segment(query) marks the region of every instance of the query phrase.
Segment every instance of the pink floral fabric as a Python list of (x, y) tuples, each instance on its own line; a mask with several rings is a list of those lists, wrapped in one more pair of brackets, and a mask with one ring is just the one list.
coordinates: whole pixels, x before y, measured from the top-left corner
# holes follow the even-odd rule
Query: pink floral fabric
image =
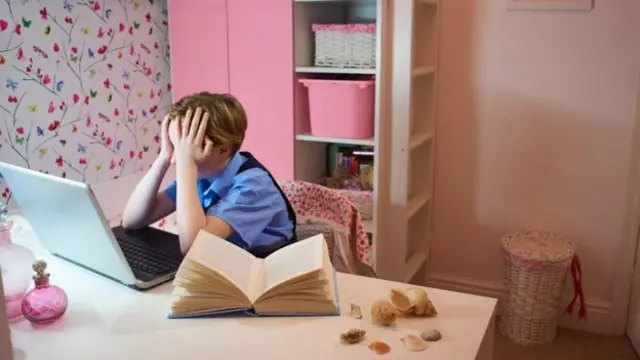
[(316, 184), (298, 181), (286, 181), (281, 183), (281, 187), (291, 203), (300, 223), (302, 218), (316, 218), (331, 222), (337, 233), (336, 245), (346, 247), (345, 250), (355, 249), (355, 256), (358, 261), (371, 266), (371, 246), (360, 215), (354, 204), (338, 192), (323, 186)]

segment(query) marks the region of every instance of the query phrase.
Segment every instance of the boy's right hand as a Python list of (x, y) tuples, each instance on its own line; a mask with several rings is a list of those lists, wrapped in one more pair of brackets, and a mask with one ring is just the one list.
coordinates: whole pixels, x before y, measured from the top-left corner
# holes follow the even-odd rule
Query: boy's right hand
[(173, 157), (174, 149), (173, 145), (169, 137), (169, 129), (170, 119), (168, 115), (166, 115), (162, 123), (161, 134), (161, 147), (159, 156), (162, 160), (167, 161), (171, 161)]

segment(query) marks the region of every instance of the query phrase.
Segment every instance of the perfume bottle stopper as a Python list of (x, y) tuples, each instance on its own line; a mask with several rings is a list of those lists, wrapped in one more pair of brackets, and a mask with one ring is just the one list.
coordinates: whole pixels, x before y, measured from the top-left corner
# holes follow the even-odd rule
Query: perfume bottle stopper
[(33, 263), (32, 268), (36, 273), (37, 274), (33, 276), (33, 279), (37, 287), (38, 286), (43, 285), (47, 283), (50, 276), (50, 274), (49, 273), (45, 273), (47, 266), (47, 265), (46, 261), (42, 260), (38, 260)]

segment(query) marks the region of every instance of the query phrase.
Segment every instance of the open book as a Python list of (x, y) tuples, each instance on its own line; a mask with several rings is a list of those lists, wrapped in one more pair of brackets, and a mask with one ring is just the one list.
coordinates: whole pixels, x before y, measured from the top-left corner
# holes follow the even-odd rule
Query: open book
[(296, 242), (273, 253), (264, 259), (257, 258), (233, 244), (205, 231), (200, 231), (180, 267), (174, 281), (173, 297), (170, 308), (169, 318), (212, 316), (237, 312), (250, 315), (291, 316), (310, 316), (339, 315), (340, 311), (336, 283), (335, 272), (331, 264), (327, 247), (324, 237), (319, 235)]

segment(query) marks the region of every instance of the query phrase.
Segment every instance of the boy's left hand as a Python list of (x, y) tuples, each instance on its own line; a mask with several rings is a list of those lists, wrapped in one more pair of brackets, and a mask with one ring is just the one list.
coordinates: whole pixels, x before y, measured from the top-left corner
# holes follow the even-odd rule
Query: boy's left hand
[(185, 117), (177, 120), (176, 138), (174, 143), (176, 160), (178, 162), (185, 161), (199, 163), (206, 159), (213, 151), (213, 142), (205, 137), (205, 133), (209, 118), (209, 114), (198, 107), (195, 111), (189, 109)]

